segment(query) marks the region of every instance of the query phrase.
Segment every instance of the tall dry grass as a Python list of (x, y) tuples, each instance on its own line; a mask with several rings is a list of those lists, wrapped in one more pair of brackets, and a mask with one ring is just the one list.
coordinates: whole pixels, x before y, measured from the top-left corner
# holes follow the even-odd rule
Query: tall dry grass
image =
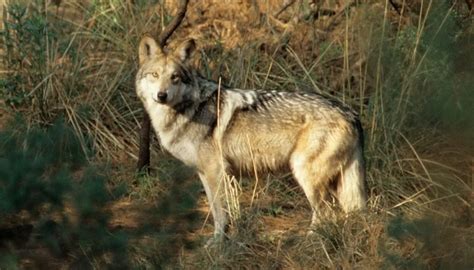
[[(233, 229), (226, 246), (220, 249), (183, 248), (175, 257), (175, 266), (186, 268), (204, 267), (227, 268), (407, 268), (472, 267), (474, 231), (472, 227), (472, 156), (473, 150), (472, 105), (472, 54), (473, 23), (462, 2), (425, 0), (400, 2), (400, 15), (388, 1), (355, 1), (350, 4), (336, 0), (319, 2), (320, 8), (334, 10), (336, 14), (310, 19), (294, 19), (311, 8), (308, 1), (298, 1), (276, 18), (272, 15), (284, 1), (192, 2), (185, 23), (170, 46), (189, 36), (196, 38), (201, 46), (194, 62), (204, 75), (240, 88), (261, 88), (322, 93), (351, 105), (360, 113), (366, 133), (365, 141), (370, 198), (368, 213), (344, 217), (337, 212), (323, 223), (314, 237), (308, 238), (302, 232), (309, 221), (309, 210), (303, 195), (287, 176), (258, 179), (258, 184), (245, 179), (237, 179), (242, 192), (235, 192), (231, 200), (234, 211)], [(137, 68), (136, 49), (139, 38), (146, 32), (156, 35), (170, 19), (174, 6), (171, 1), (124, 1), (104, 0), (87, 3), (63, 0), (58, 8), (48, 1), (9, 1), (4, 18), (2, 98), (9, 115), (19, 111), (33, 123), (48, 125), (59, 116), (64, 116), (79, 136), (84, 148), (90, 144), (97, 151), (96, 159), (108, 161), (118, 167), (132, 168), (137, 151), (137, 132), (142, 109), (134, 93), (134, 74)], [(157, 199), (168, 191), (166, 185), (149, 177), (138, 177), (130, 192), (133, 200), (140, 203)], [(154, 166), (159, 179), (168, 179), (181, 168), (155, 146)], [(150, 267), (156, 263), (153, 252), (138, 245), (130, 252), (137, 266)], [(133, 176), (118, 169), (117, 182), (130, 182)], [(210, 231), (204, 217), (198, 235)], [(239, 207), (235, 201), (247, 207)]]

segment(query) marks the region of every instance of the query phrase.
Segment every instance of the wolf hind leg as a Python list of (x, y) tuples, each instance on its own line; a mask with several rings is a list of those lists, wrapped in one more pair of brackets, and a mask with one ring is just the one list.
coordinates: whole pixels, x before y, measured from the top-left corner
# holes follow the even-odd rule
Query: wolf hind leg
[(348, 143), (346, 143), (345, 133), (322, 133), (318, 127), (314, 128), (309, 125), (299, 136), (297, 145), (293, 151), (290, 161), (290, 165), (295, 178), (304, 191), (313, 211), (311, 220), (310, 231), (316, 227), (320, 223), (323, 212), (322, 210), (323, 202), (326, 198), (330, 189), (331, 180), (338, 175), (341, 163), (344, 158)]
[(313, 166), (310, 162), (311, 157), (305, 154), (300, 154), (292, 156), (291, 165), (292, 171), (294, 177), (298, 183), (302, 188), (310, 204), (312, 211), (312, 215), (309, 233), (320, 223), (322, 214), (323, 214), (321, 206), (322, 206), (323, 200), (326, 197), (327, 191), (325, 184), (327, 182), (326, 175), (320, 173), (318, 169)]

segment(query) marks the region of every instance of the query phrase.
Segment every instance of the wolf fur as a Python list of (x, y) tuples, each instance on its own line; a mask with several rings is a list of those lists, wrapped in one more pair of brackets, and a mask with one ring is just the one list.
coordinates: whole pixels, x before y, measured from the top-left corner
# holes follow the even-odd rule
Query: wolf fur
[(245, 171), (273, 172), (290, 171), (303, 190), (312, 208), (312, 227), (319, 222), (321, 203), (328, 191), (332, 191), (345, 212), (363, 209), (367, 200), (363, 151), (363, 132), (357, 113), (340, 103), (315, 94), (306, 93), (257, 90), (244, 90), (224, 87), (199, 75), (187, 62), (195, 47), (195, 42), (191, 39), (186, 41), (173, 52), (164, 52), (151, 37), (144, 37), (139, 44), (139, 59), (140, 65), (136, 78), (136, 91), (151, 119), (152, 125), (164, 148), (181, 161), (197, 170), (207, 195), (214, 221), (215, 229), (214, 233), (215, 239), (221, 239), (224, 234), (228, 221), (223, 194), (223, 182), (227, 174)]

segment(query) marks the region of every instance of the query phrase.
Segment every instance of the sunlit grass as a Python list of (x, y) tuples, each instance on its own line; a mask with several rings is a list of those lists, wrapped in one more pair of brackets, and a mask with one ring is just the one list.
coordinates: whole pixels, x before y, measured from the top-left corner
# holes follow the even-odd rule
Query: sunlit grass
[[(293, 23), (290, 15), (300, 8), (296, 4), (281, 16), (282, 25), (264, 16), (235, 5), (206, 7), (215, 12), (202, 20), (197, 12), (200, 4), (193, 3), (188, 14), (188, 24), (178, 31), (171, 45), (190, 34), (198, 40), (199, 50), (194, 59), (202, 74), (235, 87), (317, 92), (342, 101), (359, 111), (364, 127), (370, 199), (368, 212), (345, 218), (338, 210), (323, 223), (314, 237), (306, 238), (304, 231), (310, 220), (309, 208), (303, 194), (291, 178), (271, 176), (256, 179), (236, 179), (243, 189), (238, 198), (245, 207), (238, 207), (227, 247), (216, 250), (203, 250), (201, 236), (209, 231), (207, 212), (200, 215), (202, 226), (190, 236), (180, 230), (181, 236), (197, 243), (172, 255), (171, 261), (180, 267), (329, 268), (433, 267), (446, 265), (469, 266), (474, 233), (469, 223), (472, 213), (472, 146), (473, 125), (472, 64), (462, 59), (474, 59), (472, 44), (473, 31), (472, 20), (460, 18), (461, 8), (432, 0), (403, 5), (403, 16), (398, 16), (388, 1), (370, 1), (353, 7), (337, 16)], [(142, 109), (134, 92), (134, 76), (137, 67), (136, 50), (138, 40), (146, 32), (157, 35), (170, 18), (172, 4), (162, 6), (159, 1), (95, 1), (90, 4), (64, 0), (59, 9), (43, 1), (33, 1), (21, 16), (22, 6), (10, 0), (4, 21), (2, 62), (6, 71), (1, 80), (1, 97), (10, 113), (21, 112), (29, 122), (47, 126), (61, 115), (76, 133), (84, 150), (92, 146), (96, 154), (91, 160), (95, 162), (106, 161), (119, 168), (109, 185), (127, 184), (130, 188), (127, 196), (138, 205), (173, 199), (172, 189), (174, 181), (199, 183), (195, 176), (160, 150), (155, 140), (153, 158), (154, 174), (138, 176), (121, 170), (132, 170), (138, 150), (138, 130)], [(158, 235), (139, 240), (130, 249), (135, 265), (151, 267), (165, 261), (154, 257), (162, 251)], [(437, 241), (422, 233), (424, 227), (432, 234), (454, 239), (459, 243), (427, 245), (427, 241)], [(241, 10), (246, 17), (226, 17), (226, 9)], [(259, 18), (250, 27), (240, 27), (239, 23), (248, 18)], [(264, 10), (270, 7), (265, 3), (260, 6)]]

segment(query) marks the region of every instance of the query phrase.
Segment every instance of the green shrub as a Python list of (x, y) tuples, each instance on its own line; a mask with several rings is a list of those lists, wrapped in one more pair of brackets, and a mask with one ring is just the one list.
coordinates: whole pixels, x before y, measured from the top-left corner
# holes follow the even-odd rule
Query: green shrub
[[(106, 176), (101, 169), (91, 165), (87, 162), (87, 157), (82, 150), (75, 134), (62, 121), (58, 121), (48, 128), (28, 127), (21, 119), (17, 119), (7, 130), (0, 132), (0, 214), (1, 218), (0, 226), (5, 226), (8, 221), (14, 219), (14, 215), (20, 213), (29, 216), (34, 225), (28, 240), (39, 245), (45, 245), (53, 256), (74, 255), (75, 261), (85, 265), (105, 255), (111, 256), (111, 260), (105, 265), (127, 265), (127, 238), (125, 234), (120, 232), (111, 232), (108, 227), (109, 214), (104, 210), (104, 206), (112, 199), (111, 193), (106, 187)], [(16, 249), (11, 249), (8, 253), (16, 257)]]

